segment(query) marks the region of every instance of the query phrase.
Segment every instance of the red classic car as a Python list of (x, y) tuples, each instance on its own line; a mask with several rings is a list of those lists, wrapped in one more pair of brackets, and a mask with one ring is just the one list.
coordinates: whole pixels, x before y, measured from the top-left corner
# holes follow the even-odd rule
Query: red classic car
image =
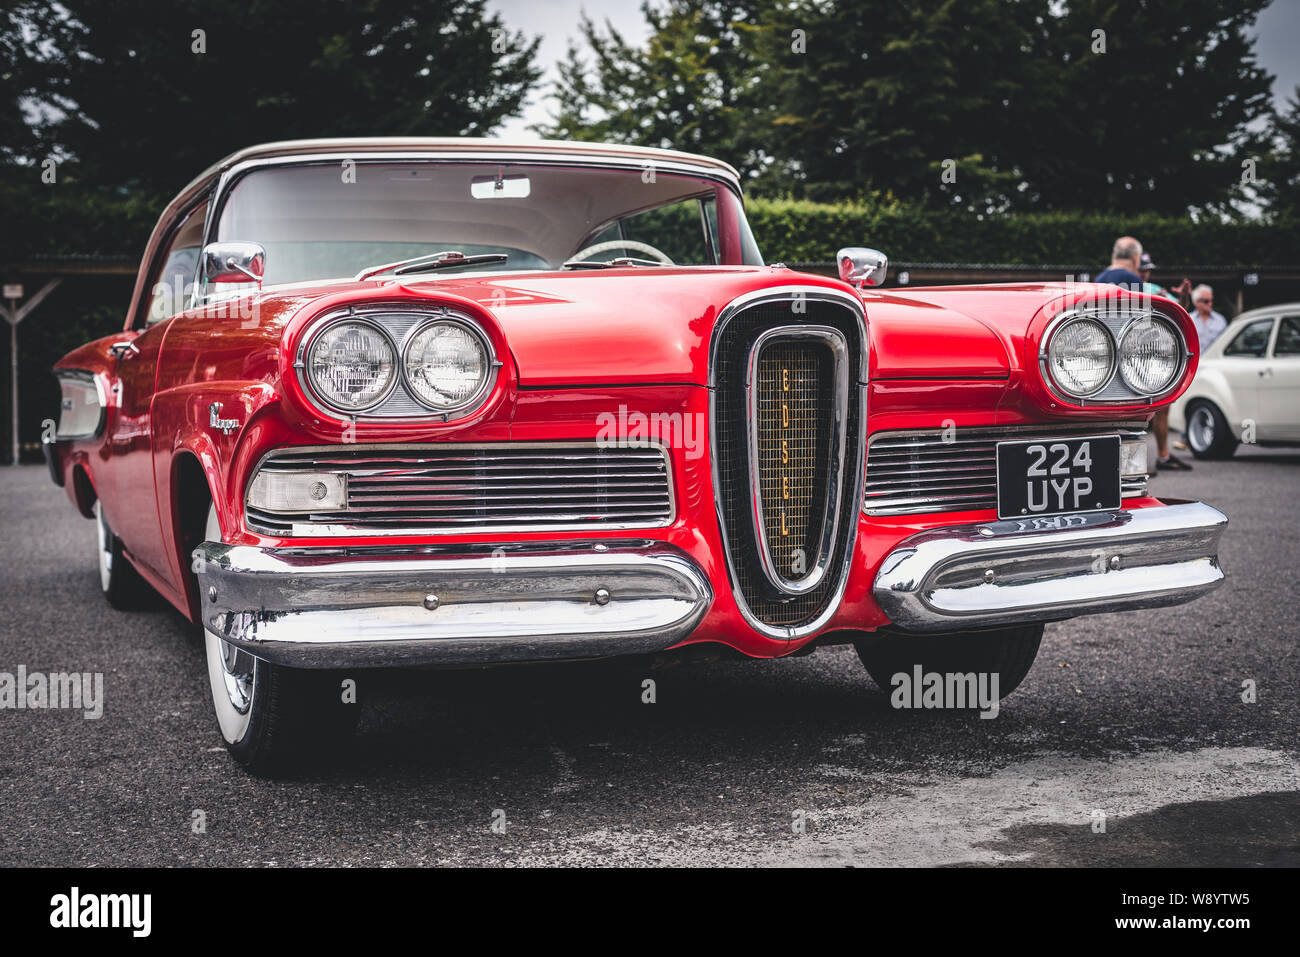
[(96, 528), (100, 584), (113, 607), (129, 607), (152, 588), (202, 628), (217, 722), (233, 756), (255, 771), (279, 768), (355, 722), (355, 669), (403, 666), (470, 666), (659, 653), (705, 643), (755, 657), (779, 657), (850, 641), (882, 688), (900, 673), (992, 674), (1005, 696), (1029, 671), (1047, 621), (1190, 601), (1221, 583), (1216, 551), (1226, 517), (1202, 503), (1162, 501), (1148, 493), (1145, 430), (1155, 410), (1181, 395), (1197, 369), (1191, 320), (1173, 301), (1070, 283), (884, 290), (885, 256), (859, 247), (839, 251), (839, 279), (764, 264), (746, 221), (737, 172), (715, 160), (670, 151), (563, 143), (509, 145), (487, 140), (369, 139), (277, 143), (239, 151), (195, 179), (164, 211), (146, 250), (123, 331), (80, 347), (56, 364), (64, 404), (56, 437), (46, 446), (53, 477)]

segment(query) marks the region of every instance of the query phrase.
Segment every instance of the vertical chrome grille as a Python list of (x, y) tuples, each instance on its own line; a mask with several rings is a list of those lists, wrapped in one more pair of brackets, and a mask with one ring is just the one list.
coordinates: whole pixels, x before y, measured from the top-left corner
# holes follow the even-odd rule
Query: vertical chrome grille
[[(766, 291), (753, 303), (724, 310), (712, 339), (710, 369), (715, 492), (733, 590), (742, 611), (756, 630), (787, 639), (808, 633), (829, 617), (842, 593), (856, 528), (863, 459), (861, 361), (864, 327), (858, 303), (829, 290)], [(808, 401), (806, 417), (792, 416), (789, 423), (797, 454), (814, 448), (813, 468), (791, 472), (788, 462), (775, 467), (781, 452), (779, 429), (782, 369), (794, 369), (805, 381), (792, 383)], [(804, 548), (809, 574), (800, 578), (794, 549)], [(786, 530), (793, 526), (796, 536), (780, 536), (781, 505), (785, 504)], [(787, 501), (783, 478), (794, 481)], [(765, 348), (755, 349), (765, 336), (771, 339)]]

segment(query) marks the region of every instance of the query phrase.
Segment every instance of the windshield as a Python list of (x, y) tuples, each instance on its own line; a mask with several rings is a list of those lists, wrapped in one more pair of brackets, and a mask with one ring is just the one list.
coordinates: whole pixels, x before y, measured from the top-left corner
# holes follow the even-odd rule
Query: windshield
[(271, 284), (351, 277), (370, 267), (455, 250), (466, 256), (504, 252), (506, 261), (457, 267), (447, 274), (557, 269), (576, 259), (597, 262), (629, 257), (641, 261), (681, 265), (762, 265), (738, 197), (729, 189), (710, 179), (641, 168), (617, 169), (534, 164), (430, 161), (337, 163), (256, 169), (235, 182), (221, 211), (215, 239), (258, 242), (266, 249), (264, 282)]

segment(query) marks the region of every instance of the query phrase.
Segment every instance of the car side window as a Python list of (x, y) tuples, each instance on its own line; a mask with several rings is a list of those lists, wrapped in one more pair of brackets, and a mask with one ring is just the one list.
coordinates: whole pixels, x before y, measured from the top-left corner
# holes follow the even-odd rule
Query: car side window
[(1274, 319), (1263, 319), (1248, 324), (1224, 350), (1224, 356), (1250, 357), (1263, 358), (1266, 353), (1273, 326)]
[(160, 264), (150, 278), (150, 288), (144, 322), (150, 325), (172, 317), (187, 308), (194, 283), (208, 206), (206, 199), (192, 210), (174, 231), (159, 261)]
[(1293, 356), (1300, 355), (1300, 316), (1285, 316), (1281, 318), (1274, 350), (1274, 356)]

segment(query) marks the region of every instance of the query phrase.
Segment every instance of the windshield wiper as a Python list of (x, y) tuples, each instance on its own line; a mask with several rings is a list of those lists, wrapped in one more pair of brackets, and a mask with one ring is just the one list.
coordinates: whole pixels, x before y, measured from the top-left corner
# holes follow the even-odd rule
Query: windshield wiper
[(398, 275), (426, 272), (462, 266), (505, 262), (509, 257), (503, 253), (492, 253), (467, 256), (458, 251), (449, 251), (426, 256), (418, 257), (365, 268), (354, 277), (354, 281), (359, 281), (388, 272)]
[(607, 261), (595, 260), (573, 260), (563, 263), (564, 268), (581, 269), (590, 269), (611, 268), (630, 265), (639, 266), (664, 266), (668, 264), (659, 261), (629, 257), (618, 257)]

